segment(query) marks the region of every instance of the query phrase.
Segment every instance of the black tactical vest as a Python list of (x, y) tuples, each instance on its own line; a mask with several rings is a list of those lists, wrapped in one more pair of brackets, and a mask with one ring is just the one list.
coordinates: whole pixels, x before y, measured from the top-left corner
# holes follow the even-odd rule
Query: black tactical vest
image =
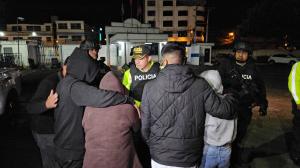
[(136, 100), (141, 101), (142, 97), (143, 90), (145, 85), (147, 81), (154, 79), (155, 79), (160, 70), (160, 66), (158, 62), (154, 63), (148, 72), (143, 72), (136, 68), (134, 65), (130, 67), (130, 72), (132, 81), (129, 94), (132, 97)]

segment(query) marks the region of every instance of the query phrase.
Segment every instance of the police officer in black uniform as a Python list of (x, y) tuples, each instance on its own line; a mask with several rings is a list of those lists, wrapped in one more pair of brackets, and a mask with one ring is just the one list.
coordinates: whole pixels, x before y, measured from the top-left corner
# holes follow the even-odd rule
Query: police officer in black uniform
[(266, 90), (264, 82), (261, 77), (256, 66), (254, 61), (251, 56), (252, 54), (252, 50), (248, 43), (240, 41), (234, 44), (234, 57), (224, 58), (220, 63), (218, 69), (222, 78), (222, 81), (224, 86), (224, 90), (230, 90), (238, 93), (240, 97), (239, 102), (238, 111), (237, 134), (236, 139), (233, 145), (233, 162), (241, 162), (240, 158), (234, 156), (241, 156), (240, 154), (241, 150), (240, 145), (242, 140), (247, 133), (247, 129), (250, 123), (252, 116), (252, 108), (255, 106), (260, 106), (259, 112), (261, 116), (265, 116), (267, 113), (268, 102), (266, 98)]

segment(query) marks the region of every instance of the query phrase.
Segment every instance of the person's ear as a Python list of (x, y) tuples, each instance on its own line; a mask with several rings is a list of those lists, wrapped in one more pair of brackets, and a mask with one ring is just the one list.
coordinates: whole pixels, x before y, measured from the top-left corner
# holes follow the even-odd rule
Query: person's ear
[(168, 65), (168, 59), (165, 59), (164, 64), (165, 66)]
[(163, 69), (168, 63), (167, 59), (163, 58), (161, 61), (160, 69)]

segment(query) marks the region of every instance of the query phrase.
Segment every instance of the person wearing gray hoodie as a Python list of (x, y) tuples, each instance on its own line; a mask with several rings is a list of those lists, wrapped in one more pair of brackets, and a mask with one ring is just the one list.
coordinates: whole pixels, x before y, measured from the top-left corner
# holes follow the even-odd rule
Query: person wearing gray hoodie
[[(234, 140), (236, 136), (237, 130), (237, 119), (227, 120), (221, 119), (214, 117), (207, 113), (206, 116), (205, 124), (204, 141), (205, 143), (201, 165), (201, 168), (209, 168), (213, 167), (224, 168), (229, 168), (230, 164), (231, 150), (231, 144)], [(199, 75), (204, 78), (218, 95), (223, 98), (223, 87), (220, 75), (218, 71), (214, 70), (207, 70)]]

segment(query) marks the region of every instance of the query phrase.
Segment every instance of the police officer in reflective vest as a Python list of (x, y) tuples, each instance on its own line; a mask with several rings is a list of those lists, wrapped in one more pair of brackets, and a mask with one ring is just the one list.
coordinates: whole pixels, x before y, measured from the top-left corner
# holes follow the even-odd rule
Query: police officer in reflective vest
[(241, 147), (241, 143), (247, 132), (247, 129), (251, 121), (252, 115), (252, 109), (255, 105), (260, 107), (259, 111), (261, 116), (265, 116), (267, 113), (268, 102), (266, 98), (266, 90), (264, 82), (256, 66), (254, 61), (251, 56), (252, 50), (248, 43), (241, 41), (237, 41), (234, 46), (234, 56), (221, 61), (218, 69), (222, 78), (222, 82), (224, 86), (224, 91), (229, 90), (234, 91), (240, 95), (238, 109), (237, 136), (235, 141), (233, 145), (233, 151), (232, 156), (234, 160), (233, 161), (239, 164), (243, 164), (245, 161), (240, 157), (243, 152)]
[(159, 73), (160, 67), (159, 63), (155, 62), (152, 61), (150, 55), (150, 49), (145, 45), (140, 45), (142, 46), (138, 46), (133, 49), (133, 54), (134, 64), (131, 64), (130, 67), (124, 74), (122, 83), (129, 91), (130, 96), (134, 98), (138, 106), (140, 105), (144, 86), (146, 83), (148, 81), (156, 78), (157, 74)]
[(299, 62), (295, 64), (294, 64), (290, 73), (288, 80), (288, 87), (293, 99), (292, 100), (292, 111), (294, 115), (293, 121), (292, 138), (290, 149), (290, 156), (293, 161), (296, 165), (300, 166), (300, 62)]

